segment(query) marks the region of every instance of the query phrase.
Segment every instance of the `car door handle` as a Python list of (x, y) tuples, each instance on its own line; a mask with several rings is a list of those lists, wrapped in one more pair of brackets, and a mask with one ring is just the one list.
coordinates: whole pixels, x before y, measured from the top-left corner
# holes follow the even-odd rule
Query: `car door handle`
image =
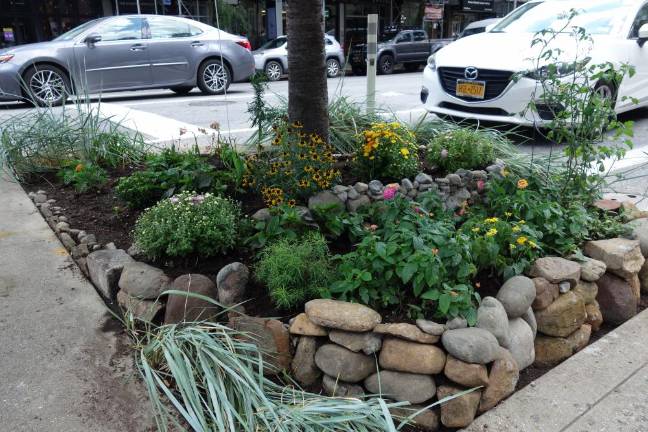
[(197, 41), (195, 41), (191, 43), (191, 46), (194, 47), (199, 47), (204, 46), (204, 43)]
[(136, 44), (136, 45), (131, 46), (130, 50), (133, 51), (142, 51), (146, 49), (147, 47), (144, 45), (140, 44)]

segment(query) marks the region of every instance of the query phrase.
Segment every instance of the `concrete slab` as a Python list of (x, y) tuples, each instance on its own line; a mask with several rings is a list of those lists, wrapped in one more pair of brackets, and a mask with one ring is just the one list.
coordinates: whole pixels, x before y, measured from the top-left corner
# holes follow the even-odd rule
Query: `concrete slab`
[(119, 327), (115, 326), (93, 287), (81, 275), (77, 267), (19, 185), (0, 176), (0, 305), (0, 430), (15, 432), (30, 431), (100, 432), (147, 431), (154, 430), (148, 399), (133, 364), (133, 356)]
[[(497, 407), (478, 418), (464, 432), (527, 432), (634, 431), (647, 431), (648, 397), (646, 390), (648, 375), (648, 346), (645, 335), (648, 328), (648, 309), (600, 339), (509, 398)], [(642, 390), (644, 395), (637, 396)]]

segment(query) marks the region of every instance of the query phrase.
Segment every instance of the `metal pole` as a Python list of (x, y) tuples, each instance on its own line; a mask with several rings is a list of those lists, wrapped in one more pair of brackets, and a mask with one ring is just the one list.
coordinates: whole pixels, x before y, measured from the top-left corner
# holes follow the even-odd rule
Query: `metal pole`
[(178, 14), (179, 16), (182, 15), (182, 0), (178, 0)]
[(115, 5), (116, 15), (120, 15), (119, 6), (119, 0), (115, 0)]
[(138, 15), (142, 14), (141, 13), (140, 0), (136, 0), (137, 12)]
[(281, 36), (284, 34), (283, 27), (283, 0), (276, 0), (275, 3), (275, 13), (276, 29), (276, 33), (277, 37)]
[(158, 0), (154, 0), (154, 12), (156, 16), (158, 13)]
[(376, 74), (377, 42), (378, 14), (369, 14), (367, 24), (367, 90), (367, 113), (372, 114), (375, 110), (375, 88)]

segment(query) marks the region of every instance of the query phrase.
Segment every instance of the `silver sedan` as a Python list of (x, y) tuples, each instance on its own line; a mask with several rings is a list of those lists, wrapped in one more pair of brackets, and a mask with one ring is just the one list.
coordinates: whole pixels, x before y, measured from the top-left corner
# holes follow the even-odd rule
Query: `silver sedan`
[(64, 102), (68, 93), (92, 93), (159, 88), (168, 88), (180, 94), (186, 94), (197, 85), (204, 94), (223, 94), (232, 82), (245, 80), (254, 73), (254, 62), (248, 39), (233, 35), (196, 21), (178, 17), (147, 15), (124, 15), (95, 20), (85, 23), (49, 42), (30, 44), (0, 50), (0, 100), (30, 100), (39, 105), (56, 105)]

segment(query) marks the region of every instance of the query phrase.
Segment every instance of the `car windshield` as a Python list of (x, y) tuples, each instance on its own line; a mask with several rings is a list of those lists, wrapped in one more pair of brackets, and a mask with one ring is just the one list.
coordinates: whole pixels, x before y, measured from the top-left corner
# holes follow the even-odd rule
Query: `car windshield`
[(98, 23), (102, 19), (96, 19), (87, 22), (61, 35), (54, 39), (56, 41), (68, 41), (73, 39), (91, 27)]
[[(569, 27), (581, 27), (589, 34), (596, 35), (606, 35), (618, 31), (623, 25), (631, 10), (632, 6), (628, 1), (612, 0), (574, 0), (572, 1), (551, 1), (527, 3), (510, 14), (494, 27), (492, 32), (499, 33), (537, 33), (543, 30), (559, 31), (569, 23)], [(576, 11), (576, 16), (568, 22), (568, 18), (571, 10)]]

